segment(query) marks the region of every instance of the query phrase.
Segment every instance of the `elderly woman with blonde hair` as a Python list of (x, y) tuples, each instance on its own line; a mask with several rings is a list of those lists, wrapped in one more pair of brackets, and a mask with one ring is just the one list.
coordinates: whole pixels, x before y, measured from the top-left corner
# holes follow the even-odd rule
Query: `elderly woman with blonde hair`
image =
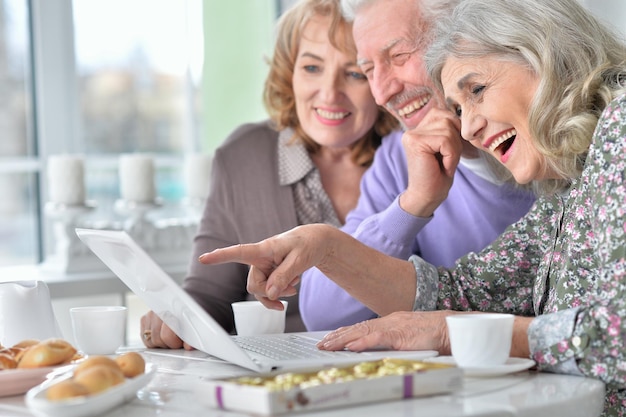
[[(214, 155), (209, 194), (194, 245), (188, 274), (182, 286), (203, 308), (229, 332), (235, 332), (231, 302), (253, 298), (246, 290), (247, 267), (240, 265), (207, 266), (197, 262), (197, 257), (207, 251), (242, 242), (253, 242), (303, 224), (322, 223), (337, 229), (345, 222), (346, 214), (358, 203), (360, 178), (372, 162), (374, 154), (383, 137), (399, 126), (395, 119), (375, 103), (366, 78), (356, 64), (356, 51), (351, 33), (351, 25), (341, 17), (338, 0), (303, 0), (284, 13), (278, 23), (275, 46), (265, 87), (264, 101), (271, 120), (239, 126), (224, 142)], [(185, 344), (168, 328), (153, 311), (140, 320), (144, 344), (149, 347), (179, 348)], [(286, 331), (304, 330), (298, 307), (298, 297), (288, 297)]]

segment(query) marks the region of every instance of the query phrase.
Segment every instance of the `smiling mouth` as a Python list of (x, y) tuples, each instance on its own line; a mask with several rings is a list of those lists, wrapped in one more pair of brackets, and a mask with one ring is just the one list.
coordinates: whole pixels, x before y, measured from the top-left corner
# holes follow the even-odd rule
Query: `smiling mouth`
[(397, 110), (398, 115), (405, 118), (409, 118), (416, 112), (425, 106), (429, 101), (431, 97), (430, 95), (426, 95), (410, 103), (402, 108)]
[(517, 133), (515, 129), (513, 129), (503, 134), (491, 143), (488, 147), (489, 151), (503, 155), (509, 150), (516, 138)]
[(318, 108), (314, 110), (318, 113), (317, 114), (326, 119), (333, 120), (338, 120), (342, 119), (346, 117), (351, 113), (347, 112), (332, 112), (324, 110)]

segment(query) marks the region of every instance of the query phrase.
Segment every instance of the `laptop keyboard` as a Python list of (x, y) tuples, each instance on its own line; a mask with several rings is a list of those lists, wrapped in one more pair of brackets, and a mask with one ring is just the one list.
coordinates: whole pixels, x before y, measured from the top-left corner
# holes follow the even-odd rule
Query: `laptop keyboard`
[(310, 358), (331, 357), (342, 356), (348, 354), (348, 352), (334, 351), (325, 351), (318, 349), (316, 345), (317, 341), (316, 339), (294, 335), (287, 336), (283, 335), (275, 338), (264, 335), (262, 338), (258, 337), (235, 337), (234, 339), (237, 344), (245, 350), (254, 352), (261, 355), (277, 360), (302, 359)]

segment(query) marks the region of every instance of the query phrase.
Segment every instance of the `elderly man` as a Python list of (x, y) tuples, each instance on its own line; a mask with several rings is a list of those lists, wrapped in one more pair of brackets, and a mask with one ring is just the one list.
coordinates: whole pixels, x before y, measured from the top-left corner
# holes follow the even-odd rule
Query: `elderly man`
[[(430, 264), (448, 266), (468, 252), (479, 251), (501, 234), (505, 228), (526, 213), (534, 201), (532, 193), (501, 182), (496, 177), (488, 160), (466, 141), (460, 139), (458, 119), (446, 110), (440, 93), (436, 91), (426, 72), (421, 56), (429, 39), (428, 33), (438, 13), (449, 13), (459, 0), (341, 0), (344, 16), (353, 22), (353, 31), (358, 53), (358, 64), (367, 76), (374, 96), (378, 104), (387, 108), (405, 127), (406, 134), (387, 138), (376, 153), (373, 165), (364, 176), (361, 185), (361, 196), (356, 208), (348, 217), (342, 230), (369, 246), (394, 257), (405, 259), (416, 253)], [(303, 273), (300, 291), (300, 307), (304, 322), (309, 330), (330, 330), (378, 316), (328, 278), (317, 267)], [(429, 186), (441, 190), (436, 200), (421, 195), (430, 195)], [(439, 149), (440, 159), (433, 159), (433, 147)]]

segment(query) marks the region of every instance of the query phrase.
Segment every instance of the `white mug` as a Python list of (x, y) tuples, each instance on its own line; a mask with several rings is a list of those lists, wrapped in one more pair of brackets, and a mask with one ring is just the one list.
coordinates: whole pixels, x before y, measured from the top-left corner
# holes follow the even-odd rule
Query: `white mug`
[(48, 286), (42, 281), (29, 280), (31, 281), (22, 281), (0, 282), (0, 330), (0, 344), (9, 347), (25, 339), (35, 339), (42, 340), (55, 337), (63, 337), (53, 310)]
[(235, 302), (231, 304), (233, 310), (236, 330), (238, 335), (247, 336), (261, 334), (283, 333), (285, 330), (285, 319), (288, 302), (281, 299), (284, 309), (281, 311), (266, 308), (260, 301), (247, 301)]
[(107, 355), (114, 354), (119, 347), (124, 346), (126, 331), (127, 307), (121, 306), (89, 306), (87, 307), (75, 307), (70, 309), (70, 313), (74, 335), (77, 347), (83, 353), (87, 355)]
[(503, 365), (509, 357), (512, 339), (514, 316), (510, 314), (488, 313), (477, 313), (475, 314), (459, 314), (446, 316), (452, 355), (457, 365), (461, 367), (486, 367)]

